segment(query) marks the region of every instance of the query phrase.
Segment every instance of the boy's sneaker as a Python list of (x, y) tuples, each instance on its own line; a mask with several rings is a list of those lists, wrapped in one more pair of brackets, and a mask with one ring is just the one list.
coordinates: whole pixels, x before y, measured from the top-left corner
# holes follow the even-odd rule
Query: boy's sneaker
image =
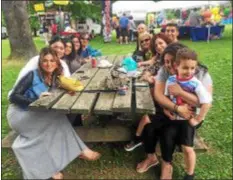
[(185, 174), (184, 178), (182, 179), (185, 180), (194, 180), (194, 174), (192, 175)]
[(128, 144), (124, 146), (124, 149), (127, 151), (132, 151), (136, 148), (142, 145), (143, 144), (140, 139), (139, 137), (135, 137), (137, 138), (133, 138), (135, 139), (133, 140)]

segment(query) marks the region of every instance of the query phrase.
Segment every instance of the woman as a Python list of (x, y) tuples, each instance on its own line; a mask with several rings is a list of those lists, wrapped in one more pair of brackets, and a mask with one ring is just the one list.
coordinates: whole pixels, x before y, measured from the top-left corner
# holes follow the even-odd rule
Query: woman
[(161, 65), (161, 55), (166, 47), (173, 42), (163, 33), (159, 33), (154, 35), (151, 41), (151, 51), (153, 55), (153, 56), (150, 60), (142, 62), (138, 62), (138, 66), (140, 67), (143, 66), (147, 66), (149, 67), (145, 68), (143, 79), (147, 81), (151, 84), (155, 83), (154, 82), (154, 77), (152, 76), (155, 76)]
[[(159, 71), (156, 77), (155, 88), (155, 97), (156, 101), (160, 104), (160, 106), (165, 108), (173, 112), (177, 112), (181, 116), (188, 119), (192, 113), (188, 107), (184, 105), (179, 106), (176, 110), (174, 109), (175, 105), (173, 102), (164, 95), (165, 85), (166, 81), (174, 68), (172, 63), (171, 63), (176, 56), (176, 52), (181, 48), (186, 47), (179, 43), (173, 43), (166, 48), (163, 54), (161, 59), (164, 66)], [(174, 153), (175, 146), (180, 135), (175, 122), (168, 120), (166, 124), (162, 127), (164, 132), (160, 134), (161, 138), (161, 149), (163, 161), (162, 162), (162, 168), (161, 179), (172, 179), (172, 166), (171, 164), (173, 151)], [(169, 87), (169, 93), (175, 96), (179, 96), (187, 102), (194, 105), (198, 106), (198, 100), (196, 96), (185, 91), (181, 89), (181, 87), (177, 84), (176, 84)], [(212, 94), (212, 81), (207, 68), (204, 66), (199, 64), (197, 69), (195, 75), (203, 84), (206, 88), (209, 93)], [(186, 153), (193, 153), (191, 152), (183, 152)], [(192, 167), (188, 167), (189, 170)]]
[(91, 160), (95, 160), (99, 158), (100, 154), (89, 149), (78, 136), (70, 124), (65, 115), (53, 112), (39, 112), (29, 110), (28, 105), (38, 99), (38, 98), (51, 95), (50, 90), (58, 86), (56, 79), (56, 77), (64, 73), (59, 59), (54, 51), (48, 48), (43, 48), (40, 53), (38, 65), (38, 68), (28, 73), (20, 81), (16, 86), (10, 96), (10, 101), (11, 103), (8, 109), (7, 114), (8, 122), (12, 129), (16, 131), (19, 134), (13, 143), (12, 148), (22, 168), (24, 179), (47, 179), (51, 177), (54, 179), (62, 179), (63, 175), (60, 171), (65, 168), (68, 164), (78, 156), (85, 159)]
[[(63, 56), (64, 58), (65, 46), (62, 38), (58, 36), (54, 36), (52, 40), (48, 43), (50, 44), (49, 46), (56, 52), (61, 64), (63, 68), (64, 76), (69, 77), (71, 75), (68, 67), (66, 63), (62, 60)], [(11, 91), (9, 91), (8, 96), (9, 97), (14, 88), (17, 84), (22, 78), (23, 77), (30, 71), (34, 70), (38, 68), (39, 56), (37, 55), (30, 59), (27, 63), (21, 70), (13, 87)]]
[(65, 54), (64, 59), (68, 66), (71, 74), (73, 74), (75, 71), (81, 67), (81, 62), (80, 55), (79, 57), (75, 50), (75, 47), (73, 43), (70, 39), (65, 39)]
[[(125, 148), (127, 151), (131, 151), (142, 144), (142, 140), (144, 143), (145, 149), (147, 156), (147, 158), (143, 161), (137, 165), (137, 172), (141, 173), (146, 171), (147, 170), (151, 167), (157, 165), (158, 163), (157, 157), (155, 155), (155, 148), (157, 141), (151, 142), (147, 140), (154, 136), (153, 135), (152, 129), (150, 125), (146, 125), (151, 123), (158, 127), (162, 126), (160, 124), (156, 125), (158, 121), (155, 119), (162, 119), (166, 122), (166, 118), (163, 113), (163, 112), (157, 103), (158, 102), (154, 102), (156, 109), (156, 114), (157, 115), (153, 116), (144, 115), (140, 121), (136, 132), (134, 140), (129, 143)], [(159, 34), (154, 35), (151, 42), (151, 48), (154, 55), (154, 57), (150, 60), (142, 62), (141, 61), (142, 65), (152, 65), (144, 71), (143, 79), (147, 81), (152, 85), (154, 86), (155, 79), (154, 77), (157, 73), (158, 70), (161, 66), (161, 56), (166, 47), (171, 43), (171, 41), (167, 36), (162, 33), (157, 33)], [(151, 88), (152, 92), (152, 96), (153, 94), (153, 88)], [(144, 128), (146, 129), (146, 133), (144, 133)]]
[(150, 44), (152, 38), (150, 34), (147, 32), (143, 32), (145, 33), (141, 33), (139, 37), (139, 42), (140, 50), (136, 50), (133, 54), (132, 56), (134, 60), (135, 59), (138, 62), (144, 61), (148, 60), (152, 58), (151, 46), (151, 42)]
[(81, 57), (84, 58), (88, 58), (93, 57), (100, 56), (102, 55), (100, 51), (92, 48), (89, 44), (89, 35), (87, 33), (83, 33), (82, 35), (81, 33)]
[(81, 47), (81, 42), (79, 38), (77, 36), (73, 35), (72, 34), (71, 39), (74, 45), (74, 47), (76, 54), (80, 56), (81, 54), (81, 50), (82, 52)]

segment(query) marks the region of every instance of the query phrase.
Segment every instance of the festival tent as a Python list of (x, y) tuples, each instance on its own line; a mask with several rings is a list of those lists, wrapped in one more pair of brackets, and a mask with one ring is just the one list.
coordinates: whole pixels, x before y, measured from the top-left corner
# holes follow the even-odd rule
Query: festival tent
[(150, 7), (155, 6), (156, 2), (152, 1), (117, 1), (112, 4), (112, 12), (118, 16), (122, 16), (123, 13), (126, 13), (128, 15), (132, 15), (134, 18), (134, 20), (139, 20), (144, 21), (147, 13), (150, 8)]
[(161, 1), (157, 2), (147, 10), (150, 12), (157, 12), (168, 9), (185, 9), (198, 8), (206, 6), (215, 6), (230, 3), (229, 1)]

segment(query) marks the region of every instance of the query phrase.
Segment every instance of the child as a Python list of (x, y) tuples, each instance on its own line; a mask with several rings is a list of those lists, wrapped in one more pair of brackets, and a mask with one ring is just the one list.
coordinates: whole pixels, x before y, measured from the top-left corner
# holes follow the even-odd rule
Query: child
[[(177, 52), (175, 61), (174, 65), (176, 70), (176, 75), (170, 76), (166, 82), (165, 91), (165, 95), (169, 96), (170, 99), (176, 104), (175, 107), (176, 111), (178, 109), (179, 105), (186, 104), (194, 109), (195, 115), (191, 116), (187, 120), (165, 109), (164, 112), (171, 120), (180, 120), (179, 125), (181, 132), (182, 136), (180, 137), (180, 141), (183, 150), (187, 174), (186, 173), (185, 179), (193, 179), (194, 175), (194, 171), (196, 158), (195, 152), (193, 149), (193, 142), (196, 129), (200, 126), (206, 115), (210, 107), (212, 100), (211, 96), (203, 85), (194, 75), (196, 68), (198, 64), (197, 58), (197, 54), (193, 51), (187, 48), (182, 48)], [(196, 94), (199, 100), (200, 106), (200, 110), (198, 113), (197, 108), (193, 107), (178, 96), (173, 96), (169, 94), (169, 85), (175, 84), (175, 83), (179, 84), (182, 89), (189, 92)]]

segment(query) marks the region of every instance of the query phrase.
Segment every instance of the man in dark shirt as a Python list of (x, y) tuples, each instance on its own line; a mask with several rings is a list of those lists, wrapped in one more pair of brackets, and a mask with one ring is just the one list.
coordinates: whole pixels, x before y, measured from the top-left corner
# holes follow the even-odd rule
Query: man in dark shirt
[(119, 23), (120, 29), (120, 44), (124, 43), (123, 42), (123, 37), (124, 39), (126, 44), (128, 44), (128, 33), (129, 23), (129, 19), (127, 18), (125, 13), (123, 13), (123, 15), (120, 19)]

